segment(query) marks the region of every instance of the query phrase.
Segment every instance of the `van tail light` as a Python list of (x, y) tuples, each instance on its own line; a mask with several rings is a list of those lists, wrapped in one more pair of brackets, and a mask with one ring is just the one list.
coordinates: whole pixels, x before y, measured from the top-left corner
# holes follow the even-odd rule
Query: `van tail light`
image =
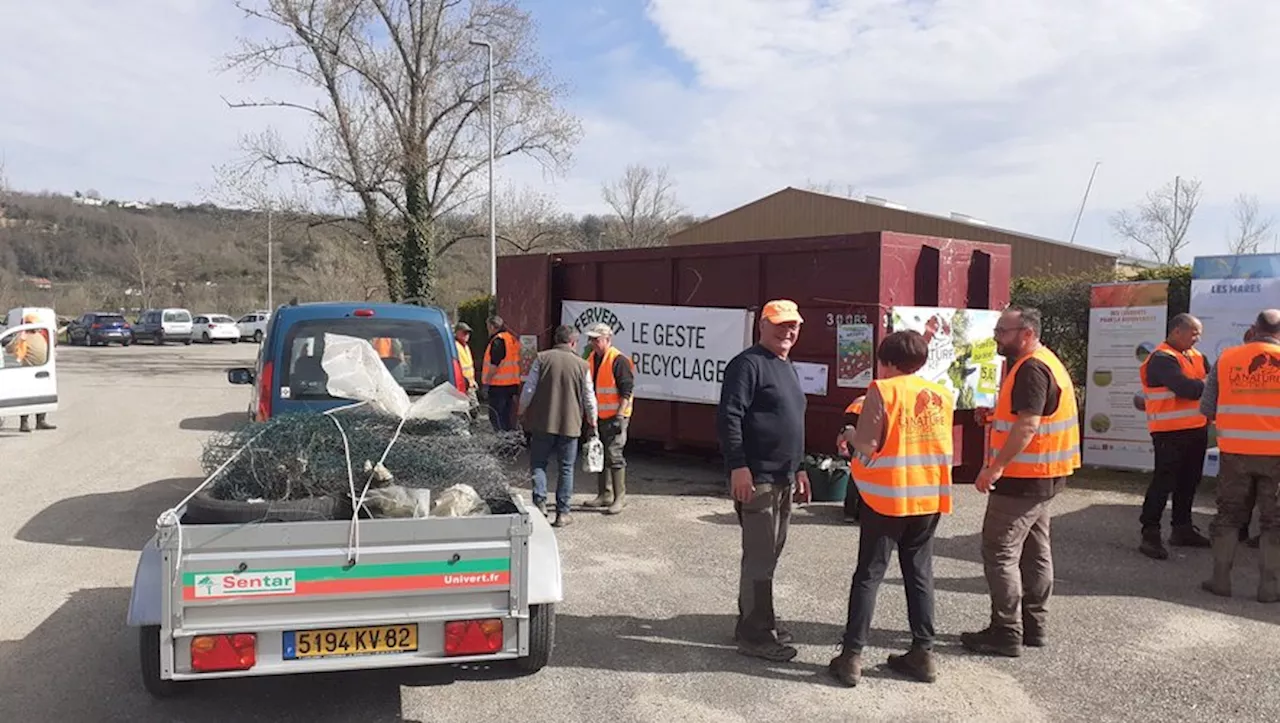
[(192, 638), (190, 648), (192, 669), (198, 672), (248, 670), (256, 665), (256, 634), (248, 633), (207, 635)]
[(353, 311), (353, 315), (357, 317), (373, 317), (375, 314), (372, 309), (357, 309)]
[(444, 630), (444, 654), (451, 656), (494, 653), (500, 651), (504, 645), (503, 624), (502, 619), (483, 619), (446, 622)]
[(462, 366), (459, 360), (455, 359), (453, 362), (453, 368), (456, 388), (465, 394), (467, 390), (466, 386), (467, 382), (463, 372)]
[(263, 364), (258, 382), (257, 421), (262, 422), (266, 421), (270, 418), (272, 410), (273, 375), (274, 361), (268, 361)]
[(103, 326), (99, 323), (93, 323), (91, 326), (92, 329), (99, 329)]

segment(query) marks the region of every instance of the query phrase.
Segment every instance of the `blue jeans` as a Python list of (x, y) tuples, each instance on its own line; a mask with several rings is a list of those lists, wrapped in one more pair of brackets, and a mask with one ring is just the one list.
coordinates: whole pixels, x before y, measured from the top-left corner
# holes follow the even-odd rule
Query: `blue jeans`
[(570, 508), (570, 501), (573, 489), (573, 480), (579, 442), (579, 438), (533, 431), (530, 443), (530, 458), (533, 477), (533, 502), (538, 505), (547, 499), (547, 474), (546, 469), (553, 451), (557, 456), (559, 464), (559, 480), (556, 490), (556, 509), (558, 513), (568, 513)]

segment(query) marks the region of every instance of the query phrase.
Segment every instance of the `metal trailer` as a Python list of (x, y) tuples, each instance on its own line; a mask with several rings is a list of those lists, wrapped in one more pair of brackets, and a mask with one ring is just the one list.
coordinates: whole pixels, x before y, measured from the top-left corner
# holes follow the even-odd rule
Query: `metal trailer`
[(140, 667), (146, 689), (157, 697), (171, 696), (196, 680), (496, 661), (509, 661), (517, 671), (536, 672), (549, 663), (554, 645), (555, 607), (563, 598), (560, 560), (556, 538), (546, 518), (513, 493), (518, 512), (498, 515), (360, 520), (354, 535), (351, 520), (220, 524), (191, 524), (163, 518), (138, 559), (127, 622), (138, 629)]

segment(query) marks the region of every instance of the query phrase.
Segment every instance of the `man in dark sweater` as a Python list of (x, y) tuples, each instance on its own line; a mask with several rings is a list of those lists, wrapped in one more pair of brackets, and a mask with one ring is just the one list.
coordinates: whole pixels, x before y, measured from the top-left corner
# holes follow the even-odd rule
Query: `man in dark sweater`
[(1169, 558), (1161, 534), (1161, 523), (1165, 506), (1172, 494), (1171, 528), (1170, 545), (1193, 547), (1210, 547), (1210, 542), (1192, 524), (1192, 505), (1201, 479), (1208, 443), (1208, 422), (1198, 409), (1209, 368), (1206, 358), (1194, 348), (1202, 333), (1202, 323), (1191, 314), (1181, 313), (1171, 318), (1166, 340), (1151, 353), (1140, 368), (1144, 397), (1144, 405), (1154, 449), (1154, 470), (1140, 515), (1141, 531), (1140, 551), (1149, 557), (1162, 560)]
[(730, 478), (730, 486), (742, 532), (742, 550), (737, 623), (734, 635), (741, 653), (779, 662), (790, 661), (799, 652), (790, 644), (792, 636), (778, 625), (773, 599), (773, 576), (787, 536), (793, 493), (801, 502), (809, 498), (809, 481), (801, 466), (804, 454), (806, 400), (797, 373), (787, 355), (798, 338), (802, 320), (794, 301), (778, 300), (767, 303), (761, 313), (759, 342), (736, 356), (725, 368), (717, 419), (718, 436)]

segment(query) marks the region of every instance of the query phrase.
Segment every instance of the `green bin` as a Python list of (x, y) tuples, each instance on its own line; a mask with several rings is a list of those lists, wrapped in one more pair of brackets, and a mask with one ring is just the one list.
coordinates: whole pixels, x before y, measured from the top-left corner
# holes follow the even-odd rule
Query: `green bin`
[(812, 490), (812, 500), (816, 502), (844, 502), (850, 481), (848, 462), (838, 457), (827, 457), (806, 457), (804, 467), (808, 475)]

